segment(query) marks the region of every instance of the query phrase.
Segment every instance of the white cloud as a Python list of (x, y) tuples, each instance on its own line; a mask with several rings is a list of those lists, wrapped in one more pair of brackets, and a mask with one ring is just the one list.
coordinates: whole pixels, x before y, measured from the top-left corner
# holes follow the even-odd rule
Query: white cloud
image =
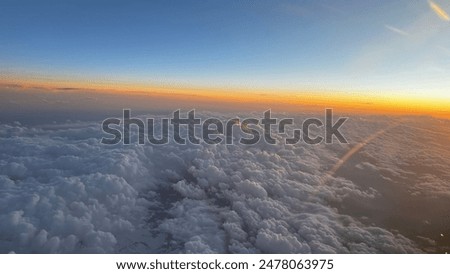
[[(309, 146), (302, 144), (291, 146), (281, 144), (270, 146), (259, 144), (251, 147), (218, 145), (183, 146), (172, 144), (164, 146), (102, 146), (99, 141), (102, 136), (99, 125), (95, 123), (80, 123), (50, 128), (0, 125), (0, 168), (0, 252), (75, 253), (129, 252), (246, 253), (281, 253), (302, 252), (323, 253), (420, 252), (415, 243), (401, 235), (373, 225), (364, 224), (355, 218), (340, 213), (331, 203), (339, 203), (349, 197), (361, 200), (371, 200), (379, 195), (375, 189), (365, 189), (344, 178), (332, 178), (324, 185), (323, 176), (348, 147), (337, 144), (330, 146)], [(357, 144), (381, 124), (373, 124), (374, 129), (356, 130), (348, 139)], [(377, 171), (368, 163), (362, 163), (359, 167), (381, 172), (383, 165)], [(392, 156), (386, 155), (386, 161)]]

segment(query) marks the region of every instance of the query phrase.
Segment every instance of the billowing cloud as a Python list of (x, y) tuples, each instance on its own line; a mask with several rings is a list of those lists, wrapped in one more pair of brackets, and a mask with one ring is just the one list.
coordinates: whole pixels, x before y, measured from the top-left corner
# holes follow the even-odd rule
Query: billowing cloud
[[(74, 123), (63, 125), (25, 127), (19, 124), (0, 125), (0, 252), (35, 253), (112, 253), (116, 252), (199, 253), (408, 253), (422, 252), (415, 242), (399, 233), (342, 213), (335, 207), (348, 200), (369, 201), (381, 197), (376, 189), (363, 187), (344, 177), (329, 177), (324, 184), (324, 174), (355, 144), (362, 142), (374, 132), (386, 127), (390, 122), (377, 122), (356, 123), (349, 132), (350, 145), (334, 144), (330, 146), (286, 145), (269, 145), (262, 143), (251, 146), (235, 145), (191, 145), (183, 146), (172, 143), (164, 146), (136, 145), (105, 146), (99, 143), (102, 136), (99, 123)], [(364, 161), (357, 169), (386, 175), (385, 169), (406, 177), (408, 172), (398, 165), (387, 166), (392, 156), (386, 148), (382, 164), (374, 165)], [(440, 181), (434, 188), (433, 193), (447, 187), (443, 178), (423, 175), (424, 185), (417, 184), (413, 190), (419, 193), (430, 186), (424, 181)], [(440, 162), (428, 156), (431, 165)], [(360, 153), (371, 150), (373, 145), (368, 145)]]

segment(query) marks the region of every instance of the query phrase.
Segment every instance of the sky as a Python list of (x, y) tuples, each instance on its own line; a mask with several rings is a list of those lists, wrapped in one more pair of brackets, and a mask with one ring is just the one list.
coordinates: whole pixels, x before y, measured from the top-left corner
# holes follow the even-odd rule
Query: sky
[(399, 98), (414, 98), (450, 102), (450, 76), (450, 0), (348, 1), (119, 1), (42, 1), (0, 0), (0, 74), (2, 82), (27, 80), (38, 82), (105, 83), (139, 85), (163, 85), (218, 88), (269, 89), (275, 94), (282, 90), (292, 92), (314, 91), (333, 93), (356, 91), (365, 96), (395, 96)]
[[(0, 253), (328, 253), (408, 253), (449, 251), (450, 161), (450, 0), (330, 0), (280, 1), (186, 0), (175, 1), (89, 0), (0, 0)], [(173, 142), (160, 146), (119, 145), (106, 147), (100, 141), (105, 135), (99, 122), (109, 117), (123, 117), (122, 109), (131, 109), (132, 117), (162, 119), (172, 116), (171, 112), (180, 108), (183, 117), (193, 108), (203, 121), (213, 117), (223, 121), (233, 118), (261, 117), (263, 110), (271, 109), (277, 119), (293, 117), (294, 123), (286, 133), (273, 132), (276, 144), (270, 145), (262, 141), (252, 146), (219, 144), (179, 145)], [(333, 126), (343, 117), (350, 117), (341, 127), (347, 143), (286, 145), (283, 141), (308, 118), (321, 117), (329, 107), (333, 108)], [(406, 118), (405, 113), (441, 117), (445, 119), (414, 116)], [(245, 132), (235, 131), (232, 138), (248, 137)], [(139, 130), (131, 130), (131, 141), (138, 139)], [(314, 127), (313, 133), (323, 133), (324, 127)], [(156, 126), (155, 135), (162, 136), (161, 126)]]

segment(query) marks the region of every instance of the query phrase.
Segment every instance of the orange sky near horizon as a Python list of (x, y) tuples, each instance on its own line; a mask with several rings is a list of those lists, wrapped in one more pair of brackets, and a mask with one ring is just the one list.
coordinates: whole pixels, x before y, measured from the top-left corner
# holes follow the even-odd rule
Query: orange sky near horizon
[(0, 81), (0, 87), (7, 88), (44, 90), (50, 92), (70, 92), (85, 91), (97, 93), (105, 93), (128, 96), (134, 95), (159, 97), (168, 100), (191, 102), (199, 106), (218, 103), (222, 106), (231, 106), (235, 109), (251, 110), (264, 109), (270, 109), (287, 112), (318, 108), (334, 108), (341, 113), (354, 113), (388, 115), (427, 115), (441, 118), (450, 119), (450, 103), (448, 99), (437, 98), (411, 97), (407, 98), (384, 92), (366, 92), (319, 90), (302, 90), (298, 91), (286, 90), (258, 89), (242, 88), (238, 89), (232, 88), (199, 87), (175, 85), (150, 85), (105, 81), (89, 81), (89, 82), (48, 79), (8, 78)]

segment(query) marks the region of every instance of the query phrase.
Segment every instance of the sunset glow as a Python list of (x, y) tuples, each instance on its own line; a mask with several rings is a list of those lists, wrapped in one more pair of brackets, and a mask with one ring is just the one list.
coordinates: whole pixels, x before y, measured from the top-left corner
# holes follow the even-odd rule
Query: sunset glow
[[(219, 8), (208, 4), (188, 3), (170, 8), (158, 3), (151, 4), (140, 2), (124, 7), (91, 3), (88, 9), (67, 3), (52, 5), (25, 6), (21, 8), (22, 19), (9, 16), (18, 9), (14, 4), (6, 5), (1, 9), (3, 22), (0, 29), (9, 42), (0, 44), (0, 82), (3, 86), (18, 85), (24, 88), (37, 87), (48, 90), (89, 90), (93, 92), (112, 92), (126, 96), (139, 93), (170, 96), (190, 96), (194, 99), (229, 104), (235, 103), (292, 110), (313, 106), (339, 107), (344, 111), (430, 115), (440, 117), (449, 117), (450, 95), (448, 88), (450, 84), (450, 27), (448, 17), (450, 1), (385, 1), (381, 4), (350, 2), (335, 3), (335, 7), (324, 3), (302, 5), (288, 1), (277, 3), (266, 2), (256, 7), (245, 1), (235, 5), (223, 5)], [(81, 24), (78, 17), (88, 18)], [(192, 11), (196, 16), (191, 16), (184, 11)], [(73, 12), (62, 17), (69, 10)]]
[[(336, 271), (340, 273), (364, 272), (374, 273), (393, 272), (415, 273), (448, 271), (448, 258), (413, 256), (351, 258), (352, 254), (449, 253), (450, 245), (450, 0), (129, 0), (0, 0), (0, 209), (0, 267), (4, 273), (37, 273), (39, 263), (44, 274), (58, 273), (66, 269), (75, 273), (99, 273), (138, 269), (192, 273), (198, 270), (258, 273), (280, 271)], [(64, 260), (43, 261), (34, 255), (39, 253), (104, 254), (105, 262), (76, 254)], [(226, 257), (229, 269), (216, 266), (223, 253), (238, 254)], [(19, 263), (9, 259), (25, 252)], [(171, 265), (184, 264), (186, 268)]]
[(158, 85), (147, 85), (118, 82), (78, 82), (49, 79), (42, 80), (38, 79), (18, 79), (14, 81), (0, 83), (4, 87), (13, 87), (17, 89), (32, 89), (45, 90), (49, 92), (67, 92), (88, 91), (94, 93), (111, 93), (126, 97), (136, 95), (147, 97), (156, 96), (163, 96), (169, 100), (177, 100), (191, 101), (195, 103), (213, 104), (220, 101), (222, 106), (235, 107), (243, 107), (249, 110), (255, 110), (269, 108), (284, 111), (300, 111), (328, 107), (335, 108), (343, 113), (389, 114), (428, 115), (443, 118), (450, 118), (450, 99), (417, 94), (407, 97), (403, 94), (359, 91), (309, 90), (285, 90), (263, 89), (238, 89), (210, 87), (193, 87)]

